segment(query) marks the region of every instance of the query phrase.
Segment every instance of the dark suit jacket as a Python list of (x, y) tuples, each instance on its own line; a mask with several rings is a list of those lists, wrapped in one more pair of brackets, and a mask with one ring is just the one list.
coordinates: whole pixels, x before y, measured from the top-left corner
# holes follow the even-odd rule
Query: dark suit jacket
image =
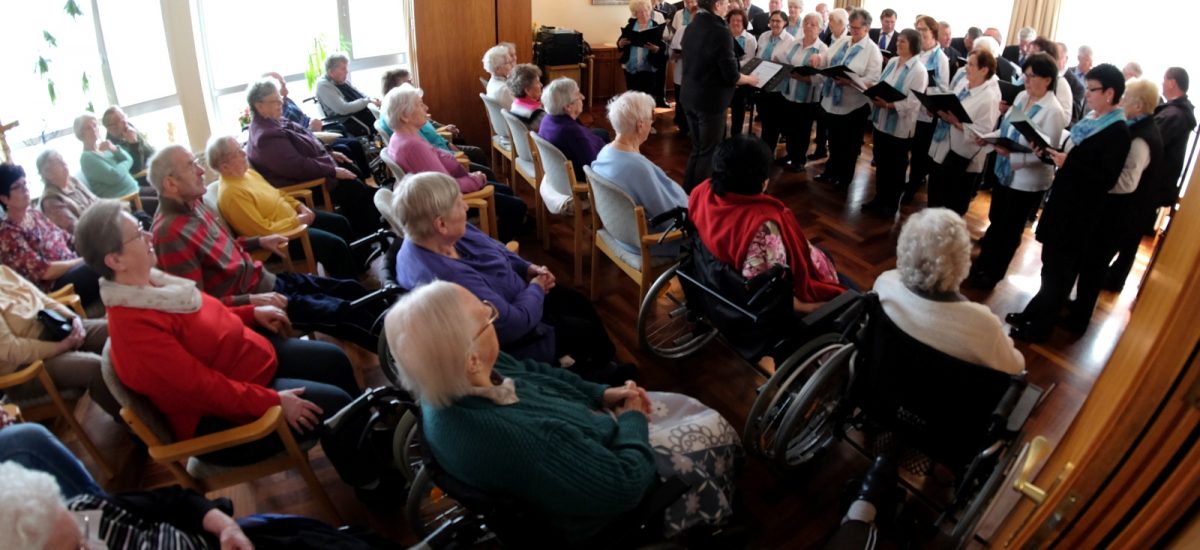
[(966, 56), (959, 50), (952, 45), (948, 48), (944, 48), (943, 51), (948, 58), (949, 66), (952, 78), (954, 75), (961, 66), (959, 58)]
[(950, 45), (952, 48), (956, 50), (962, 54), (962, 52), (966, 52), (965, 42), (965, 38), (961, 37), (957, 38), (952, 38)]
[[(898, 31), (894, 29), (891, 35), (888, 39), (886, 50), (894, 54), (897, 52), (896, 42), (899, 35)], [(871, 41), (878, 45), (881, 31), (881, 28), (873, 28), (869, 30), (869, 37)]]
[(1072, 71), (1068, 70), (1063, 74), (1063, 79), (1070, 88), (1073, 95), (1071, 119), (1072, 124), (1080, 119), (1084, 114), (1084, 110), (1086, 103), (1085, 92), (1087, 87)]
[(1020, 58), (1020, 49), (1019, 45), (1012, 45), (1004, 47), (1002, 53), (1002, 57), (1007, 59), (1011, 61), (1015, 64), (1019, 64)]
[(1106, 195), (1116, 184), (1128, 155), (1131, 143), (1130, 131), (1125, 122), (1118, 122), (1110, 125), (1077, 145), (1070, 151), (1064, 164), (1057, 172), (1036, 233), (1039, 242), (1063, 246), (1079, 246), (1085, 244), (1101, 221), (1099, 215), (1104, 204)]
[(819, 35), (819, 39), (827, 45), (831, 45), (832, 41), (832, 31), (827, 26), (826, 29), (822, 31)]
[(765, 10), (757, 6), (751, 5), (747, 13), (751, 27), (749, 30), (756, 38), (769, 30), (769, 13)]
[(999, 79), (1008, 82), (1012, 82), (1013, 76), (1020, 74), (1021, 69), (1017, 66), (1015, 62), (1009, 60), (1006, 58), (1002, 57), (997, 60), (997, 75)]
[(734, 42), (727, 25), (723, 19), (707, 11), (698, 10), (682, 39), (683, 74), (682, 79), (682, 102), (687, 109), (705, 113), (716, 113), (724, 111), (729, 105), (740, 74), (734, 51)]
[(1177, 182), (1183, 169), (1189, 136), (1197, 124), (1193, 105), (1186, 95), (1156, 107), (1154, 118), (1162, 136), (1164, 155), (1164, 165), (1162, 175), (1173, 189), (1159, 198), (1161, 206), (1172, 206), (1178, 196)]

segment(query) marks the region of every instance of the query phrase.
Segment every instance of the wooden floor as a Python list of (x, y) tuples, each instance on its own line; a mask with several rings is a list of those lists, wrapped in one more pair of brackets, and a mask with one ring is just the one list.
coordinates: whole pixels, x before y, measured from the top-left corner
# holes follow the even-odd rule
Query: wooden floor
[[(752, 458), (745, 463), (739, 481), (739, 507), (754, 526), (747, 548), (818, 548), (838, 525), (842, 510), (839, 500), (845, 480), (865, 472), (867, 461), (844, 446), (829, 453), (810, 468), (785, 478), (775, 474), (762, 462)], [(924, 196), (919, 196), (914, 207), (905, 207), (896, 225), (860, 214), (859, 205), (873, 195), (869, 145), (865, 145), (854, 183), (844, 193), (812, 181), (824, 162), (811, 163), (806, 173), (775, 173), (768, 191), (792, 207), (809, 239), (831, 252), (840, 270), (868, 290), (879, 274), (895, 266), (894, 248), (899, 226), (905, 216), (924, 206)], [(654, 359), (639, 350), (635, 333), (637, 286), (601, 255), (595, 275), (599, 284), (595, 303), (617, 345), (621, 359), (638, 363), (643, 384), (650, 389), (690, 394), (721, 412), (740, 429), (763, 378), (716, 342), (693, 358), (673, 362)], [(1088, 331), (1078, 340), (1059, 330), (1045, 345), (1021, 345), (1031, 381), (1052, 390), (1031, 421), (1027, 433), (1044, 435), (1056, 443), (1075, 415), (1125, 327), (1151, 244), (1148, 239), (1124, 293), (1104, 293)], [(322, 515), (296, 473), (282, 473), (220, 493), (234, 499), (238, 515), (266, 512)], [(371, 528), (402, 544), (416, 542), (403, 522), (403, 494), (396, 494), (394, 509), (369, 509), (357, 501), (318, 449), (313, 452), (315, 470), (345, 519)], [(123, 471), (111, 485), (116, 489), (166, 484), (172, 481), (165, 469), (145, 464), (142, 447), (134, 447), (115, 425), (92, 406), (85, 418), (89, 431), (99, 434), (104, 450)], [(967, 296), (988, 306), (998, 316), (1021, 309), (1039, 286), (1040, 248), (1028, 231), (1007, 278), (989, 294), (967, 292)], [(552, 224), (552, 247), (547, 253), (531, 236), (521, 239), (523, 256), (552, 268), (561, 284), (583, 285), (583, 281), (571, 281), (570, 228), (564, 220)], [(668, 119), (661, 119), (642, 152), (681, 182), (691, 142), (679, 136)], [(988, 193), (980, 193), (966, 218), (974, 239), (980, 238), (987, 226)], [(373, 356), (359, 351), (354, 354), (355, 363), (365, 368), (368, 384), (385, 384)], [(585, 121), (608, 127), (599, 107)], [(994, 506), (1002, 512), (1015, 496), (1009, 495)], [(531, 200), (529, 188), (518, 190)], [(585, 278), (590, 271), (585, 260)]]

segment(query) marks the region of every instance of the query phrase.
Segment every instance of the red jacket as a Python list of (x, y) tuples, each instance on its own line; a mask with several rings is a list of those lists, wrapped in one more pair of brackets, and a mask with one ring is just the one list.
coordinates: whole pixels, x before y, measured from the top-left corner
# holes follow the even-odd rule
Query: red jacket
[(201, 293), (202, 307), (195, 313), (172, 313), (149, 309), (115, 306), (107, 309), (112, 358), (117, 375), (128, 388), (148, 398), (169, 420), (176, 437), (183, 439), (192, 438), (201, 416), (215, 416), (234, 422), (248, 422), (260, 417), (268, 408), (281, 402), (276, 391), (265, 386), (274, 378), (277, 367), (275, 351), (266, 338), (247, 327), (254, 325), (254, 305), (228, 308), (206, 293)]

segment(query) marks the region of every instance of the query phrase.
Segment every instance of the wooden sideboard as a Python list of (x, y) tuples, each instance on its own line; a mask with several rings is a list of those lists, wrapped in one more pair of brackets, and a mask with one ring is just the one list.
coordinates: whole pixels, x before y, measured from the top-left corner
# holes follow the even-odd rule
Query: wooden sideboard
[(593, 73), (594, 81), (592, 85), (592, 93), (593, 97), (589, 98), (596, 104), (604, 105), (610, 98), (625, 91), (624, 72), (619, 62), (620, 52), (614, 43), (590, 43), (593, 57)]

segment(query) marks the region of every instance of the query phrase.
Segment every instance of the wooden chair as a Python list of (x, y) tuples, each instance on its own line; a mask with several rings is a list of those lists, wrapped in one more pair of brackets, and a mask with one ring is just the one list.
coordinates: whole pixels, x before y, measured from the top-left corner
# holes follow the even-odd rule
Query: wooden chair
[(73, 284), (68, 284), (58, 289), (47, 293), (49, 297), (70, 308), (82, 319), (88, 318), (82, 304), (80, 297), (75, 293)]
[[(167, 420), (149, 400), (126, 387), (117, 376), (110, 354), (110, 346), (106, 344), (102, 356), (102, 372), (106, 383), (121, 407), (120, 414), (138, 438), (146, 445), (150, 457), (170, 471), (182, 486), (204, 493), (255, 480), (274, 473), (295, 468), (304, 479), (314, 497), (335, 524), (341, 524), (341, 518), (313, 471), (308, 460), (307, 450), (315, 444), (311, 442), (301, 444), (296, 441), (278, 405), (271, 407), (257, 420), (238, 427), (185, 440), (177, 440)], [(219, 466), (203, 461), (202, 455), (272, 436), (278, 435), (284, 446), (284, 452), (258, 463), (242, 466)]]
[[(644, 209), (636, 204), (632, 198), (609, 180), (595, 174), (588, 165), (583, 169), (587, 175), (593, 228), (593, 243), (591, 255), (591, 267), (590, 296), (594, 298), (596, 282), (596, 262), (597, 250), (603, 251), (616, 265), (639, 285), (638, 304), (642, 302), (648, 287), (657, 277), (675, 262), (675, 258), (650, 255), (650, 247), (657, 243), (662, 233), (650, 234)], [(640, 253), (631, 253), (621, 246), (618, 241), (638, 243)], [(682, 232), (674, 231), (667, 235), (665, 241), (672, 241), (682, 238)]]
[[(534, 205), (535, 213), (541, 211), (540, 180), (540, 172), (536, 158), (535, 148), (529, 138), (532, 133), (526, 125), (519, 119), (506, 110), (502, 110), (501, 115), (509, 127), (515, 151), (515, 157), (513, 161), (515, 175), (526, 182), (533, 189)], [(541, 217), (535, 216), (538, 233), (542, 230), (541, 225)], [(516, 178), (511, 183), (515, 186)]]
[(541, 221), (543, 248), (549, 248), (548, 213), (571, 217), (573, 221), (574, 247), (574, 274), (576, 283), (582, 285), (582, 262), (585, 230), (584, 211), (588, 204), (588, 185), (577, 182), (572, 162), (554, 145), (531, 132), (529, 136), (534, 145), (533, 150), (541, 183), (539, 194), (546, 192), (569, 197), (558, 212), (549, 211), (549, 204), (543, 200), (538, 202), (544, 207), (535, 212)]
[(36, 422), (55, 417), (62, 418), (75, 434), (101, 470), (104, 482), (110, 480), (114, 477), (114, 470), (106, 461), (95, 444), (85, 431), (74, 415), (78, 400), (86, 390), (70, 389), (60, 393), (46, 369), (42, 360), (37, 360), (28, 366), (6, 375), (0, 375), (0, 390), (17, 386), (36, 379), (45, 391), (45, 396), (29, 399), (15, 399), (6, 395), (4, 400), (18, 407), (24, 420), (31, 422)]
[(143, 211), (143, 206), (138, 190), (117, 198), (121, 201), (128, 202), (132, 212), (138, 212)]
[(320, 178), (288, 186), (280, 187), (279, 190), (287, 194), (292, 194), (298, 191), (309, 190), (314, 193), (318, 191), (321, 193), (323, 204), (322, 209), (333, 213), (335, 209), (326, 182), (325, 178)]
[(479, 96), (483, 102), (492, 129), (491, 146), (491, 165), (499, 175), (502, 171), (501, 162), (506, 159), (509, 167), (508, 179), (510, 183), (516, 178), (514, 161), (515, 153), (509, 128), (501, 114), (502, 108), (498, 102), (481, 92)]
[[(314, 255), (308, 230), (308, 225), (301, 224), (290, 231), (280, 234), (290, 241), (299, 239), (304, 255), (303, 262), (298, 269), (287, 247), (282, 247), (280, 257), (287, 271), (294, 272), (308, 273), (318, 275), (317, 261)], [(217, 219), (232, 235), (237, 235), (223, 218), (218, 206), (219, 186), (219, 180), (207, 185), (206, 192), (202, 200)], [(293, 191), (289, 194), (302, 200), (311, 209), (315, 208), (311, 189)], [(261, 260), (268, 257), (270, 253), (255, 251), (252, 256)]]
[[(477, 191), (463, 195), (465, 201), (469, 207), (474, 209), (478, 212), (479, 222), (477, 226), (485, 233), (494, 238), (498, 237), (497, 218), (495, 204), (495, 188), (489, 185)], [(385, 148), (380, 155), (397, 181), (397, 186), (402, 181), (406, 173), (392, 158)], [(375, 204), (379, 207), (378, 197)], [(390, 198), (387, 203), (390, 210)]]

